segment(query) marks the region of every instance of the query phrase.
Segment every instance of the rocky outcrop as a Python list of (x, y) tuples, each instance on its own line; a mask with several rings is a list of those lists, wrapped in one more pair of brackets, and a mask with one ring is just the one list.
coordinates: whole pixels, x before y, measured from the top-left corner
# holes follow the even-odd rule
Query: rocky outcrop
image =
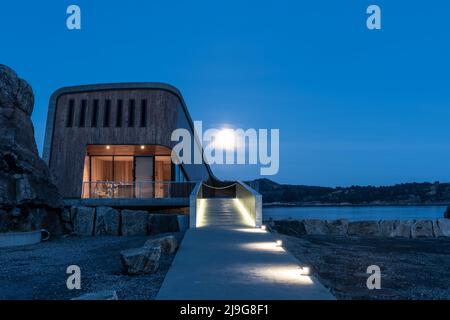
[(62, 232), (61, 214), (63, 205), (61, 197), (51, 179), (48, 167), (43, 160), (39, 158), (34, 136), (34, 129), (31, 119), (34, 102), (33, 90), (27, 82), (19, 78), (13, 70), (4, 65), (0, 65), (0, 232), (19, 231), (30, 231), (45, 227), (54, 234)]
[(161, 246), (145, 246), (140, 248), (126, 250), (121, 252), (121, 261), (124, 272), (131, 275), (145, 274), (152, 273), (156, 272), (159, 266), (159, 262), (161, 254)]
[(435, 237), (450, 237), (450, 220), (448, 219), (439, 219), (435, 221), (433, 221), (433, 232)]
[(108, 235), (117, 236), (119, 235), (120, 221), (120, 212), (110, 207), (96, 207), (95, 230), (95, 235)]
[(348, 223), (346, 220), (332, 220), (328, 221), (322, 220), (271, 220), (267, 222), (270, 230), (292, 236), (313, 235), (329, 235), (367, 237), (390, 237), (413, 238), (450, 237), (450, 219), (439, 219), (437, 220), (393, 220), (371, 221), (357, 221)]
[(75, 234), (83, 236), (92, 236), (94, 231), (95, 212), (95, 208), (87, 207), (79, 206), (81, 207), (72, 207), (71, 214), (73, 222), (73, 230)]
[(177, 239), (173, 236), (165, 236), (165, 237), (154, 239), (147, 240), (144, 246), (148, 246), (152, 247), (159, 246), (161, 247), (161, 252), (164, 254), (171, 254), (175, 252), (178, 247), (178, 243)]
[(149, 214), (145, 211), (121, 210), (122, 220), (122, 235), (126, 236), (130, 236), (147, 235)]
[(378, 236), (381, 234), (380, 230), (380, 226), (378, 222), (376, 221), (357, 221), (349, 223), (348, 228), (348, 235), (353, 236)]
[(411, 231), (411, 237), (413, 238), (428, 237), (432, 237), (433, 235), (433, 226), (432, 221), (428, 220), (420, 220), (415, 222), (412, 226)]
[(327, 225), (329, 234), (336, 235), (346, 235), (348, 231), (348, 221), (344, 219), (339, 219), (341, 220), (331, 220), (327, 221)]
[(307, 234), (321, 235), (325, 235), (328, 234), (328, 230), (327, 221), (324, 220), (320, 220), (314, 219), (312, 220), (304, 220), (303, 222)]

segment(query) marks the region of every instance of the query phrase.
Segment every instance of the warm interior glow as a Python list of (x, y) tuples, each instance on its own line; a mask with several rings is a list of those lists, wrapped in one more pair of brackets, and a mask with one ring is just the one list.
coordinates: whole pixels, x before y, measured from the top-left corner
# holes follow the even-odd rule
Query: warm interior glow
[(235, 148), (236, 138), (234, 132), (234, 130), (230, 129), (221, 129), (215, 137), (215, 147), (219, 149), (229, 150), (233, 150)]

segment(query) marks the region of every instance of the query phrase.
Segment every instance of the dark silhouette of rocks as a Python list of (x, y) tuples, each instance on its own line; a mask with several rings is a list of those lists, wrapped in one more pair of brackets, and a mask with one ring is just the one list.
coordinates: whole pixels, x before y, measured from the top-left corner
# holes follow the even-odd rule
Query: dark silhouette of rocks
[(55, 185), (52, 183), (48, 167), (39, 156), (34, 136), (34, 129), (31, 119), (34, 103), (34, 96), (31, 86), (24, 80), (19, 78), (14, 70), (4, 65), (0, 65), (0, 232), (23, 231), (30, 231), (42, 228), (47, 228), (53, 233), (61, 232), (60, 216), (63, 205), (62, 199)]

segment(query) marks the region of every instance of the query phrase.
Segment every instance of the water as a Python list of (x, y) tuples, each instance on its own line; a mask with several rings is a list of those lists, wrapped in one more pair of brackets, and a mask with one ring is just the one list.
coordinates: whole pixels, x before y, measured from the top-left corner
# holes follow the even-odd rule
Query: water
[(373, 207), (277, 207), (263, 208), (263, 220), (271, 218), (275, 220), (291, 218), (294, 219), (320, 219), (327, 220), (346, 219), (350, 221), (369, 220), (398, 220), (421, 219), (436, 219), (443, 218), (446, 206), (377, 206)]

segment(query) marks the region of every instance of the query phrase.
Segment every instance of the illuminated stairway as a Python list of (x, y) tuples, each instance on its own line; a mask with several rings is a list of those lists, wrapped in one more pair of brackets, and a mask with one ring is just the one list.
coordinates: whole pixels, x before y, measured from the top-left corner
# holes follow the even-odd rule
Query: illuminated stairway
[(203, 213), (200, 218), (200, 226), (204, 227), (227, 226), (248, 226), (249, 224), (246, 220), (240, 209), (239, 203), (237, 199), (229, 198), (213, 198), (209, 199), (202, 199), (203, 203), (202, 204), (203, 208), (202, 209)]

